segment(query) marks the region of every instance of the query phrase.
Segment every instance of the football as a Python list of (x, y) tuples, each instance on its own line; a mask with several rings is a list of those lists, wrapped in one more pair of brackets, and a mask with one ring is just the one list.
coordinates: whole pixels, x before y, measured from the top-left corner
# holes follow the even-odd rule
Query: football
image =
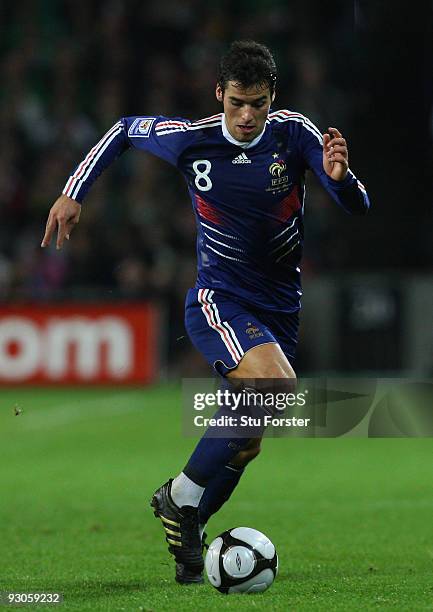
[(207, 552), (205, 562), (206, 573), (211, 584), (219, 591), (226, 594), (233, 593), (252, 593), (264, 591), (271, 586), (278, 572), (278, 557), (275, 547), (268, 537), (259, 531), (248, 527), (237, 527), (225, 531), (212, 541)]

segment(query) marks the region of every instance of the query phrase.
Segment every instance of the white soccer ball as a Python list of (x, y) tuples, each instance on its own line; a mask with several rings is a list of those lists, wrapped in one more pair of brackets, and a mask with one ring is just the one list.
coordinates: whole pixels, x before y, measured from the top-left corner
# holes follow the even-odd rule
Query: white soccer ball
[(278, 556), (274, 545), (262, 532), (246, 527), (237, 527), (224, 532), (215, 539), (210, 545), (206, 555), (205, 566), (209, 581), (216, 589), (225, 594), (234, 593), (251, 593), (264, 591), (271, 586), (278, 572)]

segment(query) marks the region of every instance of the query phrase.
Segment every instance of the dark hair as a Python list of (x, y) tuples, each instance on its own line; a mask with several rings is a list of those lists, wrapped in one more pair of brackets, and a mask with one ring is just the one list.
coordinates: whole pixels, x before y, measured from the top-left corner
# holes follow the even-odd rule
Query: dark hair
[(271, 52), (266, 46), (254, 41), (247, 40), (233, 42), (228, 50), (221, 59), (218, 76), (218, 83), (223, 91), (228, 81), (233, 81), (245, 88), (249, 88), (255, 85), (268, 85), (272, 96), (275, 90), (277, 71), (275, 61)]

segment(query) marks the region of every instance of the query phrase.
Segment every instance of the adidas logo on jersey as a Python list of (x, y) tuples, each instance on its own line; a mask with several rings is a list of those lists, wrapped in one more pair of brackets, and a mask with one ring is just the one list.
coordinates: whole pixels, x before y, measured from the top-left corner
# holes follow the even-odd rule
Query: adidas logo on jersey
[(233, 164), (248, 164), (252, 163), (250, 159), (248, 158), (244, 152), (238, 156), (234, 159), (232, 161)]

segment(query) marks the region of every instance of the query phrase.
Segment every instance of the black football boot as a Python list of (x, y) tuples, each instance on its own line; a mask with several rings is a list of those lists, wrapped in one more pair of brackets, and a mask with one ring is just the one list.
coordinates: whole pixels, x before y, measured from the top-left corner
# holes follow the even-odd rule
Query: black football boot
[(154, 515), (160, 519), (164, 528), (169, 551), (176, 559), (176, 581), (182, 584), (202, 583), (204, 566), (203, 557), (203, 547), (199, 532), (198, 508), (183, 505), (180, 509), (173, 501), (171, 497), (172, 478), (155, 492), (150, 503), (154, 510)]
[[(176, 563), (176, 581), (182, 584), (200, 584), (204, 582), (203, 577), (203, 572), (197, 573), (196, 574), (195, 570), (191, 571), (188, 567), (181, 563)], [(205, 531), (202, 536), (202, 552), (203, 556), (206, 548), (206, 550), (210, 547), (206, 542), (207, 537), (207, 533)]]

